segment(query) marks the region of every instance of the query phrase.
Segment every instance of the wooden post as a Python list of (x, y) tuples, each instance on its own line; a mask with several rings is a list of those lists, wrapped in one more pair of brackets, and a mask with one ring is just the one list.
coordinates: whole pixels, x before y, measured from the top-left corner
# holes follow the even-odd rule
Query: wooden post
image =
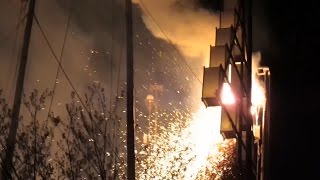
[(12, 115), (11, 125), (9, 131), (8, 138), (6, 144), (6, 152), (4, 160), (2, 163), (2, 179), (6, 180), (7, 179), (12, 179), (11, 174), (13, 167), (12, 161), (14, 153), (16, 141), (16, 135), (19, 123), (20, 113), (21, 101), (22, 97), (26, 65), (27, 63), (29, 46), (31, 34), (33, 21), (35, 5), (35, 0), (30, 0), (28, 8), (29, 7), (28, 11), (26, 24), (25, 28), (21, 54), (19, 70), (16, 85)]
[(134, 94), (134, 87), (133, 58), (133, 41), (132, 36), (133, 32), (132, 27), (132, 4), (131, 0), (126, 0), (125, 7), (126, 5), (126, 38), (127, 52), (126, 50), (127, 56), (127, 110), (127, 179), (130, 180), (135, 180), (135, 154), (134, 150), (135, 146), (135, 140), (134, 135), (135, 137), (134, 128)]

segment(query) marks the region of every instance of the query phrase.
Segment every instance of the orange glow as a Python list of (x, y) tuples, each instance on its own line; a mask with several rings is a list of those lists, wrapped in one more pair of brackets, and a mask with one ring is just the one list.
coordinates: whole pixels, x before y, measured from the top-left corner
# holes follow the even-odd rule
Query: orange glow
[(223, 104), (227, 105), (234, 104), (235, 102), (235, 98), (230, 86), (228, 83), (223, 83), (221, 95), (221, 100)]
[(250, 111), (252, 115), (256, 115), (257, 114), (257, 110), (255, 106), (251, 106)]
[(252, 82), (251, 93), (251, 97), (252, 109), (256, 109), (253, 111), (257, 113), (257, 111), (258, 109), (264, 106), (266, 99), (265, 94), (265, 90), (263, 86), (261, 81), (258, 79), (257, 74), (259, 66), (261, 60), (261, 56), (260, 52), (258, 53), (254, 53), (252, 56)]
[(261, 85), (258, 79), (257, 78), (253, 78), (252, 81), (252, 99), (251, 101), (253, 106), (262, 106), (265, 102), (264, 88)]
[(266, 99), (265, 94), (265, 90), (260, 81), (256, 76), (253, 76), (252, 80), (252, 84), (251, 101), (252, 105), (250, 110), (254, 120), (254, 124), (257, 125), (259, 124), (258, 120), (259, 116), (258, 113), (260, 109), (264, 107)]
[[(221, 106), (207, 108), (202, 104), (197, 111), (191, 114), (184, 113), (179, 111), (178, 110), (169, 114), (165, 112), (161, 114), (152, 114), (163, 118), (166, 117), (174, 119), (174, 121), (170, 122), (167, 127), (160, 127), (161, 130), (157, 135), (152, 137), (148, 143), (148, 148), (142, 148), (138, 154), (142, 157), (138, 163), (139, 167), (137, 171), (138, 179), (144, 180), (148, 180), (152, 179), (156, 180), (169, 179), (197, 180), (210, 179), (210, 174), (220, 171), (219, 162), (223, 161), (225, 152), (218, 147), (229, 141), (224, 141), (220, 133)], [(221, 174), (216, 173), (216, 178), (220, 178)]]

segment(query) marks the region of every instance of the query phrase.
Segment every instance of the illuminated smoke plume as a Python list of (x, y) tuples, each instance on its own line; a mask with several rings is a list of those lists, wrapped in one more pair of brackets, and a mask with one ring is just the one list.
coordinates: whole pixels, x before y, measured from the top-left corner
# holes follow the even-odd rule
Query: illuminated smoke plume
[[(220, 121), (221, 111), (218, 107), (212, 108), (205, 108), (200, 99), (201, 93), (201, 84), (194, 79), (193, 85), (186, 96), (199, 99), (195, 105), (199, 109), (193, 112), (182, 108), (173, 110), (154, 112), (148, 119), (153, 122), (156, 118), (160, 123), (160, 131), (157, 135), (153, 136), (151, 131), (151, 139), (145, 141), (147, 131), (143, 137), (137, 137), (138, 144), (142, 146), (137, 148), (137, 175), (139, 179), (184, 179), (188, 180), (203, 179), (210, 179), (214, 173), (215, 178), (220, 179), (222, 174), (231, 166), (222, 161), (231, 162), (228, 155), (232, 154), (233, 141), (223, 141), (220, 132)], [(214, 45), (215, 39), (215, 29), (218, 24), (217, 16), (216, 15), (198, 7), (193, 0), (164, 0), (160, 1), (150, 0), (134, 0), (134, 2), (140, 6), (143, 12), (143, 19), (144, 23), (154, 36), (174, 45), (182, 55), (189, 65), (192, 70), (196, 71), (200, 80), (203, 66), (208, 65), (209, 58), (209, 45)], [(177, 77), (187, 77), (187, 74), (180, 72)], [(148, 116), (139, 111), (139, 118)], [(182, 66), (171, 67), (177, 70)], [(174, 99), (178, 102), (178, 96)], [(180, 80), (177, 85), (183, 81)], [(175, 61), (174, 57), (171, 62)]]
[[(139, 170), (137, 176), (145, 176), (140, 179), (175, 179), (169, 177), (179, 177), (183, 179), (205, 179), (206, 172), (213, 173), (218, 177), (227, 166), (218, 167), (224, 159), (228, 159), (226, 151), (231, 152), (228, 148), (222, 149), (226, 147), (233, 147), (235, 144), (228, 145), (227, 141), (221, 142), (219, 113), (204, 108), (200, 100), (201, 84), (197, 82), (190, 72), (186, 73), (187, 67), (182, 66), (183, 62), (174, 56), (166, 47), (162, 49), (160, 43), (152, 38), (141, 42), (137, 47), (141, 48), (141, 55), (134, 59), (143, 61), (136, 67), (142, 70), (137, 72), (137, 80), (144, 82), (137, 85), (137, 99), (145, 98), (146, 92), (142, 92), (144, 84), (152, 84), (153, 79), (160, 78), (159, 72), (161, 72), (166, 86), (165, 93), (171, 95), (166, 99), (161, 99), (162, 104), (180, 103), (186, 106), (193, 106), (188, 101), (184, 102), (180, 96), (183, 92), (185, 97), (198, 99), (196, 106), (202, 105), (198, 111), (191, 112), (176, 105), (170, 105), (170, 110), (155, 112), (151, 118), (157, 117), (161, 121), (159, 136), (154, 138), (149, 153), (155, 153), (146, 159), (139, 161), (140, 165), (148, 165), (148, 172), (144, 173)], [(75, 4), (68, 33), (62, 64), (78, 92), (82, 94), (85, 86), (89, 83), (98, 81), (107, 86), (113, 83), (113, 89), (117, 89), (115, 72), (121, 64), (113, 65), (117, 59), (124, 59), (125, 55), (121, 56), (123, 44), (117, 42), (123, 42), (124, 24), (113, 25), (117, 22), (124, 22), (124, 17), (120, 7), (116, 8), (110, 5), (111, 1), (94, 1), (97, 3), (86, 3), (89, 1), (80, 1)], [(215, 29), (218, 23), (217, 16), (205, 10), (198, 8), (193, 0), (134, 0), (135, 3), (139, 4), (144, 13), (143, 18), (144, 23), (154, 36), (176, 46), (192, 69), (198, 69), (202, 74), (202, 66), (208, 65), (209, 45), (214, 45), (215, 37)], [(27, 90), (34, 88), (50, 88), (56, 83), (58, 84), (52, 110), (59, 112), (64, 110), (63, 104), (70, 99), (68, 92), (72, 90), (64, 74), (61, 70), (57, 79), (55, 79), (58, 66), (38, 27), (34, 27), (26, 80)], [(38, 1), (36, 13), (42, 27), (57, 56), (60, 55), (69, 9), (65, 1), (55, 1)], [(144, 38), (149, 35), (138, 27), (134, 35), (136, 41)], [(111, 20), (111, 8), (115, 8), (114, 13), (115, 19)], [(146, 56), (146, 51), (152, 49), (153, 55)], [(162, 67), (156, 65), (166, 61)], [(154, 65), (150, 63), (155, 55)], [(149, 69), (145, 68), (141, 64), (146, 64)], [(112, 39), (112, 31), (116, 32)], [(117, 27), (111, 31), (110, 27)], [(202, 79), (200, 73), (197, 78)], [(138, 142), (140, 136), (136, 136)], [(112, 89), (107, 87), (108, 92)], [(124, 115), (126, 110), (121, 111)]]
[(146, 25), (156, 37), (169, 41), (178, 47), (188, 61), (190, 60), (197, 61), (197, 63), (191, 62), (193, 64), (201, 67), (207, 63), (209, 55), (209, 44), (213, 45), (215, 41), (215, 29), (218, 24), (218, 16), (206, 10), (200, 8), (195, 5), (195, 1), (189, 0), (163, 0), (159, 1), (153, 0), (134, 0), (134, 2), (139, 4), (144, 12), (143, 19)]

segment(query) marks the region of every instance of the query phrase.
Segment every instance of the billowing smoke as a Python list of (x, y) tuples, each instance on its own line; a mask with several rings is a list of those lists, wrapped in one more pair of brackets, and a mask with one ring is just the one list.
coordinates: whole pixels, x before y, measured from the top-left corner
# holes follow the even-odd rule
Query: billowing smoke
[(215, 40), (215, 29), (218, 25), (218, 15), (201, 8), (197, 5), (196, 0), (163, 0), (159, 1), (151, 0), (134, 0), (134, 2), (139, 4), (144, 12), (143, 19), (146, 25), (156, 37), (163, 39), (177, 46), (178, 48), (183, 54), (190, 64), (197, 66), (203, 66), (209, 62), (209, 44), (213, 45)]
[[(257, 72), (257, 68), (260, 66), (261, 60), (261, 52), (259, 51), (257, 52), (253, 52), (252, 55), (252, 73), (255, 73)], [(255, 74), (251, 74), (253, 75)]]

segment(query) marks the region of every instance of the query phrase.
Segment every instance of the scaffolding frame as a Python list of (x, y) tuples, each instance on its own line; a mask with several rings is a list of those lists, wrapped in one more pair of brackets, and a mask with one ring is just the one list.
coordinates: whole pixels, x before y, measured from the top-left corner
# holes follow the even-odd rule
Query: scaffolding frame
[[(208, 73), (204, 73), (203, 95), (202, 100), (206, 106), (221, 106), (223, 111), (226, 115), (237, 141), (237, 160), (243, 179), (255, 179), (262, 180), (267, 179), (268, 172), (269, 158), (270, 115), (270, 72), (268, 68), (264, 67), (260, 68), (257, 74), (264, 85), (266, 102), (263, 114), (259, 118), (263, 118), (262, 127), (260, 132), (261, 139), (255, 139), (253, 131), (253, 118), (250, 111), (251, 105), (252, 67), (252, 42), (251, 28), (252, 24), (251, 15), (251, 0), (220, 0), (220, 23), (216, 30), (216, 42), (215, 46), (210, 46), (210, 64), (208, 68), (204, 67), (204, 72), (208, 69), (213, 68), (219, 68), (218, 78), (219, 82), (215, 93), (208, 97), (203, 96), (207, 94), (207, 90), (204, 90), (209, 83), (204, 80), (209, 79), (204, 76), (212, 76)], [(230, 114), (227, 107), (223, 104), (220, 95), (223, 83), (227, 83), (236, 94), (237, 101), (236, 105), (238, 109), (234, 118)], [(225, 52), (217, 49), (222, 48), (224, 46), (226, 54), (217, 55), (217, 51)], [(231, 72), (236, 74), (233, 76), (228, 74)], [(233, 77), (239, 81), (235, 83)], [(230, 17), (223, 17), (227, 15)], [(234, 137), (231, 135), (230, 138)]]

